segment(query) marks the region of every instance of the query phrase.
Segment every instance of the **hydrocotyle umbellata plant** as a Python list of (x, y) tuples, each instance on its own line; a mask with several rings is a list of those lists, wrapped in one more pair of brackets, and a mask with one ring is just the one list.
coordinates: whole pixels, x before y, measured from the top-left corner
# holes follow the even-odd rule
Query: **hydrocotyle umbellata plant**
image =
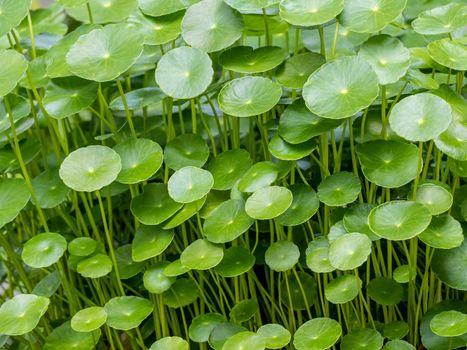
[(44, 9), (31, 9), (31, 0), (0, 0), (0, 347), (6, 349), (119, 349), (184, 350), (188, 349), (245, 350), (280, 349), (315, 350), (333, 349), (352, 350), (457, 349), (467, 345), (467, 245), (464, 241), (467, 216), (467, 92), (464, 78), (467, 67), (467, 5), (462, 1), (432, 0), (79, 0), (57, 0)]

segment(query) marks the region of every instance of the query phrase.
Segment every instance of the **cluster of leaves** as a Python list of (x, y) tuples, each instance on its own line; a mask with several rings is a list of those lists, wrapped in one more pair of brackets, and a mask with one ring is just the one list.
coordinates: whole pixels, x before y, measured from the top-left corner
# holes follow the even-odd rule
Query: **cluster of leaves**
[(464, 1), (428, 0), (105, 0), (58, 0), (47, 9), (31, 10), (31, 0), (0, 0), (0, 347), (8, 349), (185, 349), (248, 350), (276, 349), (321, 350), (338, 347), (343, 350), (414, 349), (420, 345), (433, 350), (456, 349), (467, 345), (467, 245), (464, 241), (467, 216), (467, 104), (464, 77), (467, 66), (467, 6)]

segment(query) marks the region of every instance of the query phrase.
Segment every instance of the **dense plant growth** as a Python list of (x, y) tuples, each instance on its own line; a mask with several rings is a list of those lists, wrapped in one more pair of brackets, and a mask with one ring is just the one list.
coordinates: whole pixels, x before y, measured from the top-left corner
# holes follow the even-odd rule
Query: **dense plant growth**
[(59, 0), (45, 9), (31, 10), (31, 0), (0, 0), (0, 347), (7, 349), (121, 349), (181, 350), (192, 349), (238, 350), (285, 349), (399, 350), (421, 348), (444, 350), (467, 346), (467, 245), (464, 241), (467, 216), (467, 105), (464, 75), (467, 68), (467, 6), (464, 1), (432, 0), (96, 0)]

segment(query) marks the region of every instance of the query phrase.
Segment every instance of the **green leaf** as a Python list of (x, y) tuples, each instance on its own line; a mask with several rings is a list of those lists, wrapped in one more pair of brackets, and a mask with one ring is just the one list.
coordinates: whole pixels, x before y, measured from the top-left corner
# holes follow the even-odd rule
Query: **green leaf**
[[(428, 141), (437, 137), (448, 128), (452, 120), (451, 109), (448, 103), (441, 98), (432, 94), (426, 93), (423, 93), (406, 97), (395, 105), (389, 117), (389, 122), (392, 129), (398, 135), (410, 141)], [(443, 118), (438, 117), (442, 114)]]
[(281, 325), (277, 324), (266, 324), (257, 329), (257, 333), (265, 342), (267, 348), (272, 349), (281, 349), (289, 344), (291, 339), (291, 335), (289, 331)]
[(54, 169), (49, 169), (40, 174), (33, 179), (32, 178), (32, 182), (34, 193), (36, 197), (41, 208), (52, 208), (56, 207), (65, 201), (70, 191), (70, 190), (63, 182), (60, 178), (58, 168), (52, 168)]
[(362, 33), (372, 33), (380, 31), (387, 25), (392, 22), (401, 14), (405, 7), (407, 0), (353, 0), (345, 2), (343, 11), (339, 17), (340, 22), (351, 31)]
[(344, 4), (344, 0), (314, 0), (310, 1), (304, 0), (282, 0), (280, 3), (280, 16), (288, 22), (297, 26), (313, 26), (325, 23), (333, 19), (343, 10)]
[(254, 220), (248, 216), (245, 210), (245, 201), (238, 199), (231, 199), (222, 203), (209, 213), (203, 225), (203, 230), (208, 240), (214, 243), (224, 243), (232, 241), (248, 230), (254, 222)]
[(182, 208), (183, 204), (175, 202), (170, 196), (166, 185), (159, 183), (153, 183), (143, 186), (143, 193), (134, 197), (131, 202), (130, 208), (133, 215), (142, 223), (146, 225), (156, 225), (160, 224), (172, 216)]
[(467, 314), (453, 310), (448, 311), (444, 311), (437, 314), (431, 319), (430, 323), (430, 327), (433, 332), (434, 333), (440, 336), (447, 337), (453, 337), (460, 336), (467, 333)]
[[(16, 86), (28, 68), (28, 64), (24, 56), (14, 50), (10, 50), (0, 49), (0, 62), (9, 63), (0, 65), (0, 97), (4, 96), (11, 92)], [(5, 0), (0, 3), (0, 6), (4, 5)], [(6, 2), (12, 2), (10, 0)], [(24, 3), (26, 1), (20, 1)], [(1, 19), (0, 23), (2, 23)]]
[(298, 99), (286, 108), (279, 121), (279, 127), (278, 131), (280, 136), (286, 141), (293, 144), (298, 144), (309, 140), (314, 137), (337, 128), (342, 124), (342, 120), (338, 120), (322, 118), (314, 114), (307, 108), (303, 99)]
[(280, 224), (286, 226), (296, 226), (304, 223), (310, 219), (317, 211), (319, 207), (319, 200), (317, 194), (312, 188), (302, 184), (294, 184), (289, 187), (293, 196), (293, 200), (291, 206), (275, 220)]
[(463, 71), (467, 70), (467, 49), (464, 44), (458, 41), (447, 38), (431, 42), (428, 46), (428, 51), (432, 59), (438, 63), (451, 69)]
[(467, 291), (467, 271), (465, 268), (467, 261), (467, 244), (465, 239), (461, 246), (451, 249), (436, 249), (434, 253), (431, 266), (433, 270), (441, 281), (453, 288), (459, 290)]
[(187, 350), (189, 349), (189, 345), (187, 341), (177, 336), (174, 336), (170, 337), (165, 337), (160, 339), (153, 343), (149, 349), (150, 350), (168, 350), (166, 349), (175, 350)]
[(0, 38), (6, 34), (11, 30), (20, 24), (23, 19), (27, 16), (32, 0), (0, 0)]
[(254, 164), (245, 172), (240, 180), (237, 184), (238, 190), (242, 192), (254, 192), (273, 183), (277, 178), (278, 174), (278, 170), (277, 166), (273, 163), (269, 161), (262, 161)]
[(378, 350), (382, 348), (384, 341), (384, 339), (381, 334), (377, 331), (373, 329), (368, 328), (365, 328), (349, 333), (343, 337), (341, 344), (341, 349), (344, 350)]
[(465, 20), (467, 16), (467, 5), (460, 3), (451, 3), (444, 6), (435, 7), (429, 10), (422, 12), (418, 16), (411, 24), (413, 28), (417, 33), (425, 35), (433, 35), (450, 33), (462, 28), (465, 24)]
[(159, 144), (149, 139), (144, 139), (130, 139), (124, 142), (117, 144), (113, 149), (121, 157), (122, 168), (117, 178), (118, 182), (126, 184), (135, 184), (147, 180), (157, 172), (162, 165), (163, 157), (162, 149)]
[(214, 181), (210, 172), (200, 168), (192, 166), (186, 166), (176, 171), (170, 178), (168, 182), (168, 193), (172, 199), (179, 203), (190, 203), (198, 200), (204, 197), (212, 188)]
[(342, 206), (351, 203), (356, 200), (361, 190), (361, 184), (359, 178), (351, 172), (340, 172), (332, 175), (323, 180), (318, 187), (318, 196), (319, 200), (329, 206)]
[[(24, 97), (13, 94), (8, 95), (8, 104), (11, 111), (13, 121), (16, 125), (17, 122), (30, 114), (31, 110), (30, 104), (28, 102)], [(0, 97), (0, 133), (10, 129), (11, 126), (7, 110), (4, 99)]]
[(406, 240), (415, 237), (425, 230), (429, 225), (432, 217), (428, 209), (421, 203), (411, 201), (396, 200), (384, 203), (371, 210), (369, 217), (369, 227), (375, 234), (383, 238), (396, 241), (401, 240)]
[[(136, 89), (125, 93), (125, 97), (127, 104), (128, 110), (137, 110), (161, 102), (166, 96), (159, 88), (155, 87), (144, 87), (146, 88)], [(112, 100), (109, 106), (111, 109), (119, 111), (125, 111), (125, 107), (121, 96), (119, 96)]]
[(107, 314), (103, 307), (96, 306), (83, 309), (79, 311), (72, 317), (70, 326), (74, 330), (78, 332), (91, 332), (99, 328), (104, 325), (107, 319)]
[(28, 240), (24, 245), (21, 257), (25, 264), (34, 268), (42, 268), (50, 266), (58, 261), (67, 249), (67, 243), (64, 237), (57, 233), (41, 233)]
[(0, 228), (6, 224), (14, 220), (19, 213), (26, 205), (29, 201), (30, 197), (30, 193), (28, 189), (25, 181), (21, 179), (0, 179)]
[(418, 150), (415, 145), (396, 141), (376, 140), (357, 145), (356, 151), (361, 165), (362, 172), (368, 180), (379, 186), (389, 188), (395, 188), (403, 186), (413, 180), (421, 170), (418, 166)]
[(278, 69), (276, 73), (277, 81), (287, 88), (302, 88), (310, 75), (322, 65), (326, 62), (323, 56), (317, 53), (311, 52), (304, 53), (295, 55), (287, 59)]
[(371, 280), (367, 287), (367, 291), (370, 298), (376, 302), (381, 305), (395, 305), (403, 299), (404, 295), (404, 290), (402, 286), (398, 283), (392, 279), (387, 277), (378, 277)]
[(308, 108), (317, 115), (324, 118), (335, 119), (343, 119), (351, 116), (370, 105), (376, 98), (378, 94), (378, 80), (376, 75), (370, 65), (360, 57), (341, 57), (327, 63), (311, 74), (303, 88), (303, 97)]
[(133, 24), (117, 23), (119, 24), (111, 24), (99, 29), (95, 29), (88, 33), (81, 36), (71, 47), (66, 57), (66, 61), (72, 73), (82, 78), (99, 82), (103, 82), (114, 80), (129, 69), (136, 61), (143, 51), (143, 37)]
[(219, 264), (224, 256), (224, 252), (222, 247), (215, 245), (204, 239), (198, 239), (186, 247), (183, 251), (180, 256), (180, 260), (182, 265), (190, 269), (199, 270), (207, 270), (212, 268)]
[(143, 276), (143, 280), (144, 286), (150, 293), (156, 294), (160, 294), (170, 289), (173, 283), (175, 283), (176, 279), (175, 277), (165, 276), (164, 271), (165, 267), (169, 265), (169, 263), (165, 261), (157, 262), (149, 267), (145, 272)]
[(254, 192), (247, 200), (245, 205), (245, 209), (247, 213), (251, 218), (261, 220), (268, 220), (279, 216), (285, 212), (290, 206), (292, 204), (293, 198), (292, 192), (288, 188), (277, 186), (270, 186), (261, 188)]
[(219, 324), (223, 323), (227, 321), (224, 315), (216, 313), (206, 313), (197, 316), (193, 319), (189, 327), (189, 335), (190, 339), (194, 341), (199, 343), (208, 341), (210, 335), (213, 329)]
[(56, 119), (61, 119), (79, 113), (91, 105), (97, 97), (98, 83), (92, 82), (75, 77), (53, 79), (48, 86), (43, 101), (45, 109), (50, 116)]
[(359, 55), (368, 62), (376, 73), (380, 85), (385, 85), (397, 82), (401, 78), (406, 74), (410, 64), (410, 52), (399, 40), (388, 35), (379, 35), (372, 37), (363, 44), (360, 49)]
[(296, 264), (297, 264), (300, 256), (300, 252), (297, 246), (293, 242), (289, 241), (281, 240), (283, 241), (277, 241), (271, 244), (266, 251), (265, 256), (265, 261), (268, 266), (274, 271), (278, 271), (278, 272), (290, 270)]
[(228, 47), (234, 43), (241, 37), (244, 24), (242, 17), (239, 13), (227, 5), (221, 0), (203, 0), (189, 7), (186, 12), (182, 22), (182, 34), (183, 38), (189, 45), (207, 52), (212, 52), (221, 50)]
[(286, 53), (282, 48), (275, 46), (266, 46), (255, 49), (249, 46), (236, 46), (222, 52), (219, 58), (219, 62), (224, 68), (235, 72), (244, 73), (259, 73), (268, 71), (273, 69), (280, 65), (285, 58)]
[(200, 1), (201, 0), (160, 0), (156, 1), (150, 0), (138, 0), (139, 6), (144, 13), (151, 16), (161, 16), (170, 14), (186, 8)]
[(184, 278), (180, 278), (172, 285), (171, 289), (163, 293), (163, 297), (164, 303), (168, 306), (172, 308), (178, 308), (186, 306), (194, 302), (198, 299), (199, 295), (199, 291), (197, 285), (191, 280)]
[(99, 278), (103, 277), (107, 275), (111, 272), (113, 267), (111, 259), (107, 255), (99, 253), (92, 256), (84, 259), (80, 261), (77, 265), (77, 272), (84, 277), (89, 278)]
[(92, 332), (78, 332), (72, 329), (69, 320), (53, 330), (47, 338), (45, 343), (43, 347), (44, 350), (53, 350), (68, 349), (72, 348), (78, 350), (91, 350), (95, 349), (101, 335), (101, 331), (98, 329)]
[(239, 246), (234, 246), (225, 250), (224, 255), (222, 260), (214, 269), (219, 275), (225, 278), (235, 277), (245, 273), (252, 269), (255, 263), (256, 258), (247, 248)]
[(234, 305), (229, 314), (231, 321), (240, 324), (247, 321), (251, 319), (258, 310), (259, 312), (259, 306), (256, 300), (250, 299), (246, 299), (241, 301)]
[(460, 223), (449, 215), (433, 217), (429, 225), (419, 236), (420, 240), (424, 242), (428, 246), (439, 249), (452, 249), (460, 246), (464, 240), (463, 230)]
[(334, 304), (344, 304), (352, 300), (357, 297), (359, 292), (361, 289), (362, 282), (357, 276), (349, 274), (346, 274), (339, 276), (326, 285), (324, 289), (326, 299)]
[(234, 185), (244, 174), (248, 170), (252, 164), (252, 161), (249, 153), (243, 149), (236, 149), (234, 150), (229, 150), (221, 153), (208, 164), (208, 169), (212, 174), (214, 178), (213, 190), (230, 190)]
[(152, 313), (153, 309), (153, 304), (148, 300), (140, 297), (132, 296), (125, 296), (121, 297), (115, 297), (111, 299), (105, 304), (104, 309), (107, 314), (106, 324), (112, 328), (119, 330), (129, 330), (138, 327), (140, 323)]
[(278, 103), (282, 93), (281, 86), (267, 78), (256, 76), (248, 76), (236, 79), (225, 84), (219, 93), (218, 100), (220, 107), (224, 113), (238, 117), (249, 117), (265, 113), (270, 110)]
[(35, 329), (41, 318), (47, 310), (50, 302), (48, 298), (31, 294), (19, 294), (3, 303), (0, 308), (0, 334), (14, 336), (26, 334)]
[(202, 167), (208, 159), (210, 153), (209, 148), (205, 140), (199, 134), (183, 134), (169, 141), (164, 150), (164, 162), (170, 169), (177, 170), (187, 166)]
[(143, 261), (157, 256), (163, 253), (171, 243), (174, 237), (174, 232), (171, 230), (165, 230), (156, 226), (148, 226), (140, 225), (136, 231), (132, 244), (132, 259), (135, 261)]
[(308, 321), (301, 325), (294, 334), (293, 344), (297, 350), (324, 350), (333, 346), (341, 336), (342, 332), (342, 328), (338, 322), (329, 318), (319, 317)]
[[(93, 22), (96, 23), (120, 22), (126, 19), (131, 12), (136, 9), (137, 4), (137, 0), (87, 0), (91, 9)], [(85, 23), (89, 21), (88, 11), (86, 6), (81, 0), (82, 5), (78, 6), (67, 7), (66, 10), (69, 15), (77, 20)], [(125, 36), (121, 37), (125, 39)]]
[(229, 338), (225, 342), (222, 347), (223, 350), (236, 350), (243, 349), (247, 348), (253, 350), (265, 350), (265, 343), (264, 339), (260, 337), (260, 336), (253, 332), (247, 331), (243, 331), (245, 332), (240, 332), (233, 335)]
[(94, 145), (80, 148), (72, 152), (65, 158), (60, 167), (59, 174), (61, 179), (67, 186), (76, 191), (87, 192), (97, 191), (110, 184), (117, 179), (122, 167), (120, 155), (107, 146)]
[(370, 239), (366, 235), (359, 233), (349, 233), (341, 236), (331, 242), (329, 248), (329, 260), (332, 266), (343, 271), (348, 270), (352, 270), (362, 265), (367, 259), (371, 252), (371, 248), (372, 244)]
[(199, 49), (191, 47), (180, 47), (171, 50), (162, 56), (157, 65), (155, 73), (156, 81), (163, 92), (172, 97), (180, 99), (188, 99), (196, 97), (204, 92), (211, 83), (213, 74), (212, 62), (208, 55)]

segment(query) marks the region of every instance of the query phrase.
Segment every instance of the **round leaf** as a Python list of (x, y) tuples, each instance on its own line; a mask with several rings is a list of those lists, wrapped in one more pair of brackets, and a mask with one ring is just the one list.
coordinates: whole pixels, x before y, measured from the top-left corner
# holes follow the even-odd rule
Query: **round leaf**
[(418, 148), (414, 145), (396, 141), (378, 140), (358, 144), (356, 149), (363, 173), (368, 180), (382, 187), (391, 188), (396, 188), (405, 185), (414, 179), (421, 170), (418, 166)]
[[(100, 23), (119, 22), (127, 18), (129, 13), (130, 13), (136, 8), (137, 4), (136, 0), (89, 0), (88, 2), (91, 8), (93, 21), (95, 23)], [(80, 6), (67, 7), (66, 10), (69, 15), (82, 22), (89, 22), (89, 17), (86, 5), (82, 0)]]
[(465, 291), (467, 290), (467, 269), (465, 269), (467, 262), (467, 243), (464, 241), (462, 245), (453, 249), (436, 249), (431, 264), (433, 270), (441, 281), (445, 283), (452, 288)]
[(214, 243), (224, 243), (232, 241), (248, 230), (254, 222), (254, 220), (248, 216), (245, 210), (245, 204), (243, 200), (237, 199), (231, 199), (222, 203), (209, 213), (204, 223), (203, 229), (204, 233), (208, 240)]
[(344, 9), (339, 18), (343, 25), (352, 31), (362, 33), (371, 33), (380, 31), (387, 25), (392, 22), (401, 14), (405, 7), (407, 0), (354, 0), (344, 2)]
[(451, 109), (449, 105), (440, 97), (427, 93), (424, 93), (410, 96), (402, 100), (395, 105), (389, 117), (389, 122), (392, 129), (398, 135), (410, 141), (428, 141), (438, 136), (447, 129), (452, 120)]
[(290, 270), (296, 264), (297, 264), (300, 256), (300, 252), (297, 246), (293, 242), (282, 240), (284, 241), (277, 241), (271, 244), (266, 251), (265, 256), (265, 261), (268, 266), (274, 271), (278, 271), (278, 272)]
[(30, 197), (30, 193), (28, 189), (25, 181), (21, 179), (0, 179), (0, 228), (6, 224), (14, 220), (19, 213), (26, 205), (29, 201)]
[(213, 190), (230, 190), (234, 185), (244, 174), (248, 170), (252, 164), (252, 161), (249, 153), (243, 149), (237, 149), (233, 150), (230, 150), (223, 152), (213, 159), (207, 168), (212, 174), (214, 178), (214, 183)]
[(148, 300), (140, 297), (132, 296), (125, 296), (121, 297), (115, 297), (111, 299), (105, 304), (104, 309), (108, 316), (106, 322), (112, 328), (120, 330), (129, 330), (138, 327), (142, 321), (152, 313), (153, 309), (153, 304)]
[(325, 23), (333, 19), (343, 10), (344, 4), (344, 0), (314, 0), (310, 1), (306, 0), (282, 0), (280, 4), (280, 16), (288, 22), (297, 26), (313, 26)]
[(341, 57), (323, 65), (317, 70), (311, 74), (303, 88), (303, 97), (308, 108), (314, 113), (323, 118), (336, 119), (341, 119), (349, 117), (361, 110), (369, 106), (376, 98), (378, 94), (378, 82), (377, 77), (370, 65), (360, 57), (355, 56), (353, 57)]
[(401, 285), (392, 279), (387, 277), (378, 277), (372, 280), (371, 280), (367, 287), (367, 291), (370, 298), (376, 302), (381, 305), (395, 305), (403, 299), (404, 295), (404, 291)]
[(225, 278), (234, 277), (238, 276), (250, 270), (254, 265), (256, 260), (254, 255), (250, 253), (248, 249), (244, 247), (234, 246), (229, 248), (224, 252), (224, 256), (222, 260), (214, 269), (218, 274)]
[(170, 169), (178, 170), (186, 166), (192, 166), (201, 167), (205, 164), (209, 157), (209, 148), (205, 140), (200, 135), (194, 134), (183, 134), (171, 140), (164, 149), (164, 162)]
[(187, 350), (189, 349), (189, 345), (187, 341), (177, 336), (173, 336), (171, 337), (165, 337), (160, 339), (153, 343), (149, 349), (150, 350)]
[(467, 314), (453, 310), (448, 311), (444, 311), (437, 314), (431, 319), (430, 323), (430, 327), (433, 332), (434, 333), (440, 336), (447, 337), (454, 337), (462, 335), (467, 332)]
[(425, 11), (419, 14), (418, 16), (411, 24), (415, 32), (424, 35), (433, 35), (450, 33), (459, 29), (465, 26), (465, 19), (467, 15), (467, 5), (460, 3), (451, 3), (444, 6), (436, 7)]
[(180, 99), (188, 99), (193, 98), (203, 93), (210, 84), (213, 76), (212, 62), (208, 55), (199, 49), (190, 47), (179, 47), (166, 53), (158, 62), (155, 74), (157, 83), (163, 92), (172, 97)]
[(189, 45), (207, 52), (211, 52), (218, 51), (230, 46), (241, 37), (244, 23), (240, 14), (221, 0), (203, 0), (191, 6), (190, 6), (186, 12), (182, 22), (182, 34), (183, 38)]
[(112, 270), (112, 261), (107, 255), (103, 254), (97, 254), (80, 261), (77, 265), (77, 272), (84, 277), (89, 278), (98, 278), (103, 277), (109, 274)]
[(221, 90), (218, 97), (220, 107), (224, 113), (238, 117), (248, 117), (258, 115), (266, 112), (272, 109), (279, 101), (282, 94), (281, 86), (277, 83), (271, 81), (270, 79), (257, 76), (247, 76), (241, 78), (235, 79), (225, 84)]
[(449, 215), (445, 215), (441, 216), (433, 217), (429, 226), (418, 236), (426, 245), (439, 249), (451, 249), (460, 246), (464, 240), (463, 230), (460, 223)]
[(221, 323), (226, 322), (226, 318), (222, 315), (217, 313), (207, 313), (196, 316), (191, 323), (189, 329), (189, 335), (190, 339), (194, 341), (199, 343), (208, 341), (210, 335), (212, 331), (217, 325)]
[(359, 330), (351, 332), (344, 336), (341, 343), (341, 349), (344, 350), (378, 350), (382, 348), (384, 341), (384, 339), (381, 334), (377, 331), (373, 329), (364, 328)]
[(302, 184), (295, 184), (289, 187), (293, 196), (293, 200), (291, 206), (275, 220), (280, 224), (286, 226), (295, 226), (306, 222), (316, 213), (319, 207), (319, 202), (317, 194), (312, 188)]
[(244, 73), (259, 73), (268, 71), (276, 67), (281, 64), (285, 57), (285, 52), (282, 48), (275, 46), (266, 46), (255, 49), (248, 46), (236, 46), (222, 52), (219, 58), (220, 63), (224, 68), (235, 72)]
[(150, 0), (138, 0), (139, 6), (144, 13), (151, 16), (161, 16), (173, 13), (186, 8), (200, 1), (198, 0), (160, 0), (156, 1)]
[(122, 167), (120, 156), (114, 151), (107, 146), (93, 145), (77, 149), (72, 152), (65, 158), (60, 167), (59, 173), (60, 177), (67, 186), (76, 191), (92, 192), (99, 190), (104, 187), (111, 184), (117, 177)]
[(294, 335), (293, 345), (295, 346), (297, 350), (324, 350), (333, 346), (341, 336), (342, 332), (342, 328), (338, 322), (329, 318), (322, 318), (318, 317), (306, 322), (298, 328)]
[(176, 281), (176, 277), (165, 276), (164, 271), (165, 267), (170, 263), (167, 262), (157, 262), (148, 268), (145, 272), (143, 276), (143, 280), (144, 286), (150, 293), (160, 294), (170, 289), (171, 285)]
[(277, 324), (266, 324), (257, 329), (257, 333), (265, 342), (267, 348), (272, 349), (281, 349), (289, 344), (291, 339), (291, 335), (289, 331), (281, 325)]
[(330, 131), (338, 127), (343, 122), (340, 120), (327, 119), (319, 117), (314, 114), (307, 108), (303, 99), (300, 99), (295, 101), (289, 106), (286, 109), (279, 120), (279, 127), (278, 131), (280, 136), (286, 141), (292, 144), (298, 144), (306, 141), (325, 132)]
[(188, 203), (196, 201), (204, 197), (212, 188), (214, 180), (210, 172), (193, 166), (187, 166), (176, 171), (170, 178), (168, 182), (168, 191), (171, 198), (179, 203)]
[(464, 44), (458, 41), (447, 38), (431, 42), (428, 46), (428, 51), (432, 59), (438, 63), (451, 69), (464, 71), (467, 70), (467, 49)]
[(334, 267), (340, 270), (352, 270), (362, 265), (367, 259), (371, 252), (371, 240), (366, 235), (359, 233), (348, 233), (350, 234), (345, 234), (332, 241), (329, 248), (329, 261)]
[(71, 328), (78, 332), (91, 332), (95, 330), (100, 328), (106, 322), (107, 316), (105, 309), (101, 307), (96, 306), (83, 309), (76, 313), (71, 320)]
[(347, 172), (340, 172), (327, 177), (318, 187), (318, 196), (319, 200), (329, 206), (342, 206), (350, 203), (356, 200), (361, 190), (360, 180), (353, 173)]
[(132, 259), (137, 262), (146, 260), (159, 255), (170, 245), (174, 237), (174, 232), (171, 230), (165, 230), (159, 227), (140, 225), (136, 231), (132, 244)]
[(371, 210), (369, 217), (369, 227), (376, 235), (389, 240), (406, 240), (415, 237), (426, 229), (430, 223), (431, 219), (431, 215), (428, 209), (420, 203), (409, 201), (396, 200), (384, 203)]
[(122, 168), (117, 178), (118, 182), (126, 184), (135, 184), (147, 180), (158, 171), (162, 164), (163, 158), (162, 149), (159, 144), (149, 139), (130, 139), (122, 143), (117, 144), (114, 148), (114, 151), (121, 157)]
[(163, 222), (169, 218), (182, 208), (183, 204), (175, 202), (170, 196), (166, 184), (152, 183), (151, 184), (145, 185), (143, 189), (143, 193), (134, 197), (131, 202), (130, 208), (133, 215), (142, 223), (146, 225), (157, 225)]
[(326, 62), (323, 56), (317, 53), (311, 52), (306, 52), (308, 53), (298, 54), (287, 59), (278, 69), (276, 73), (277, 81), (287, 88), (302, 88), (309, 76), (318, 68)]
[(33, 237), (25, 243), (21, 256), (22, 260), (29, 266), (36, 268), (41, 268), (50, 266), (58, 261), (67, 249), (67, 243), (64, 237), (57, 233), (43, 233)]
[(257, 190), (248, 198), (245, 205), (245, 209), (247, 213), (251, 218), (261, 220), (266, 220), (274, 218), (284, 213), (290, 206), (292, 204), (293, 198), (292, 192), (288, 188), (277, 186), (269, 186)]
[(85, 79), (101, 82), (111, 81), (115, 79), (130, 68), (141, 54), (143, 50), (143, 37), (133, 24), (118, 23), (109, 25), (92, 31), (79, 37), (79, 38), (71, 47), (66, 57), (67, 64), (73, 74)]
[[(11, 92), (15, 88), (17, 84), (20, 80), (27, 69), (29, 65), (23, 55), (14, 50), (10, 50), (0, 49), (0, 62), (8, 62), (8, 64), (2, 64), (0, 67), (0, 97), (4, 96)], [(0, 4), (0, 10), (2, 10), (2, 7), (6, 5), (4, 0)], [(0, 23), (4, 22), (3, 21), (3, 16), (0, 15)], [(27, 1), (20, 1), (20, 3), (24, 3)], [(4, 24), (0, 24), (0, 30), (2, 29), (1, 26)], [(14, 1), (9, 0), (8, 3)], [(16, 8), (16, 2), (14, 6)]]
[(253, 350), (265, 350), (265, 342), (263, 338), (253, 332), (245, 331), (241, 332), (235, 334), (228, 338), (222, 347), (223, 350), (238, 350), (247, 348)]
[(52, 208), (56, 207), (65, 201), (70, 191), (70, 189), (64, 184), (60, 178), (59, 173), (57, 168), (53, 168), (45, 171), (39, 175), (32, 179), (33, 190), (41, 208)]
[(406, 74), (410, 64), (410, 52), (398, 39), (387, 35), (380, 35), (372, 37), (361, 46), (359, 53), (359, 55), (369, 63), (375, 72), (378, 78), (379, 84), (385, 85), (397, 82), (402, 77)]
[(345, 274), (336, 278), (326, 285), (324, 290), (326, 299), (335, 304), (343, 304), (348, 302), (356, 298), (361, 288), (362, 283), (360, 279), (354, 275)]
[(181, 264), (186, 267), (190, 269), (201, 270), (207, 270), (212, 268), (219, 264), (224, 256), (224, 252), (222, 247), (213, 244), (206, 240), (198, 239), (185, 248), (180, 257)]
[(0, 318), (3, 322), (0, 322), (0, 334), (14, 336), (26, 334), (34, 329), (39, 322), (40, 318), (44, 315), (48, 308), (50, 302), (48, 298), (31, 294), (19, 294), (3, 303), (0, 308)]

